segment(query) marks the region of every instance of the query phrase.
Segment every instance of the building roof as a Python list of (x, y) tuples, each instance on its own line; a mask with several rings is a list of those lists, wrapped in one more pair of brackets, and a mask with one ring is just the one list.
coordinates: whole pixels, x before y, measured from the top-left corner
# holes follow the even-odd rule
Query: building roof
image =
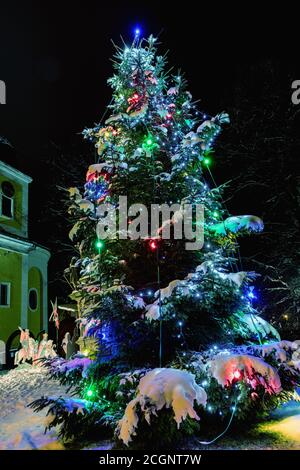
[(0, 170), (4, 171), (5, 175), (9, 176), (21, 182), (30, 183), (32, 182), (32, 178), (8, 164), (0, 160)]
[[(47, 252), (50, 258), (50, 253), (49, 249), (40, 244), (39, 244), (28, 239), (11, 233), (7, 231), (0, 227), (0, 243), (0, 247), (14, 250), (14, 247), (19, 251), (27, 252), (37, 248), (46, 253)], [(3, 246), (1, 246), (1, 242), (2, 240)]]

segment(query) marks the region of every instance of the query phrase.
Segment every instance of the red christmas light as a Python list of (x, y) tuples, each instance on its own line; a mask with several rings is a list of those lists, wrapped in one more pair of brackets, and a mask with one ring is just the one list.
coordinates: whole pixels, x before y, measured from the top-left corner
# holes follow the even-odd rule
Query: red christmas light
[(155, 251), (158, 247), (157, 241), (153, 240), (150, 240), (149, 245), (150, 249), (153, 251)]
[(237, 380), (238, 380), (240, 379), (242, 375), (240, 371), (238, 370), (236, 370), (233, 374), (233, 378)]
[(130, 105), (131, 105), (130, 108), (131, 108), (136, 105), (137, 105), (139, 101), (142, 98), (137, 94), (139, 93), (134, 93), (133, 96), (128, 98), (127, 100)]

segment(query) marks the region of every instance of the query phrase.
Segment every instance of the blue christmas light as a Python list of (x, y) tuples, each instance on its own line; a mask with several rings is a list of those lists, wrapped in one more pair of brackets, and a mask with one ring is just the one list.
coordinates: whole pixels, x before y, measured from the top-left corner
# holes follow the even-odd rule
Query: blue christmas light
[(108, 193), (108, 188), (109, 184), (104, 178), (100, 181), (90, 181), (86, 183), (84, 187), (85, 191), (84, 196), (91, 201), (94, 202), (101, 199), (105, 198)]
[(252, 300), (257, 298), (254, 291), (254, 287), (252, 285), (251, 287), (250, 285), (249, 290), (247, 293), (247, 297)]
[(137, 26), (134, 30), (135, 35), (136, 37), (140, 35), (141, 34), (141, 30), (140, 27)]

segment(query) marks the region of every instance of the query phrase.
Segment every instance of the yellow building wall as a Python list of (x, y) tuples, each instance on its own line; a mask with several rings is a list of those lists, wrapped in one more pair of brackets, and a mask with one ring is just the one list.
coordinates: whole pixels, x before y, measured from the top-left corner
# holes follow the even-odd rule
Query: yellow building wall
[(18, 253), (8, 251), (4, 249), (0, 248), (0, 281), (11, 283), (10, 294), (10, 306), (8, 307), (0, 306), (0, 339), (6, 342), (11, 333), (17, 329), (21, 322), (21, 289), (22, 267), (22, 255)]
[(8, 227), (12, 227), (19, 230), (22, 228), (22, 186), (14, 181), (0, 174), (0, 188), (2, 183), (2, 182), (6, 181), (10, 182), (13, 186), (15, 190), (14, 203), (14, 215), (13, 219), (10, 219), (3, 217), (0, 214), (0, 224)]
[[(29, 270), (28, 275), (28, 293), (27, 297), (28, 301), (28, 327), (32, 333), (36, 336), (40, 332), (42, 328), (43, 312), (43, 301), (42, 303), (43, 295), (43, 289), (42, 276), (38, 268), (34, 267)], [(36, 310), (32, 311), (29, 306), (29, 291), (33, 288), (37, 290), (38, 305)]]

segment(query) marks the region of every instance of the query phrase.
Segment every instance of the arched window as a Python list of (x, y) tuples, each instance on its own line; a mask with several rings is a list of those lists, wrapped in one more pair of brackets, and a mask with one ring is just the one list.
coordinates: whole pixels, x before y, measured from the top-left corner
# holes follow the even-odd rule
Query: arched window
[(0, 215), (11, 219), (14, 217), (14, 201), (15, 191), (14, 187), (10, 182), (6, 181), (5, 181), (1, 183), (0, 198)]
[(38, 305), (38, 294), (36, 289), (33, 288), (29, 290), (29, 294), (28, 301), (30, 310), (36, 311), (35, 310), (37, 309)]

